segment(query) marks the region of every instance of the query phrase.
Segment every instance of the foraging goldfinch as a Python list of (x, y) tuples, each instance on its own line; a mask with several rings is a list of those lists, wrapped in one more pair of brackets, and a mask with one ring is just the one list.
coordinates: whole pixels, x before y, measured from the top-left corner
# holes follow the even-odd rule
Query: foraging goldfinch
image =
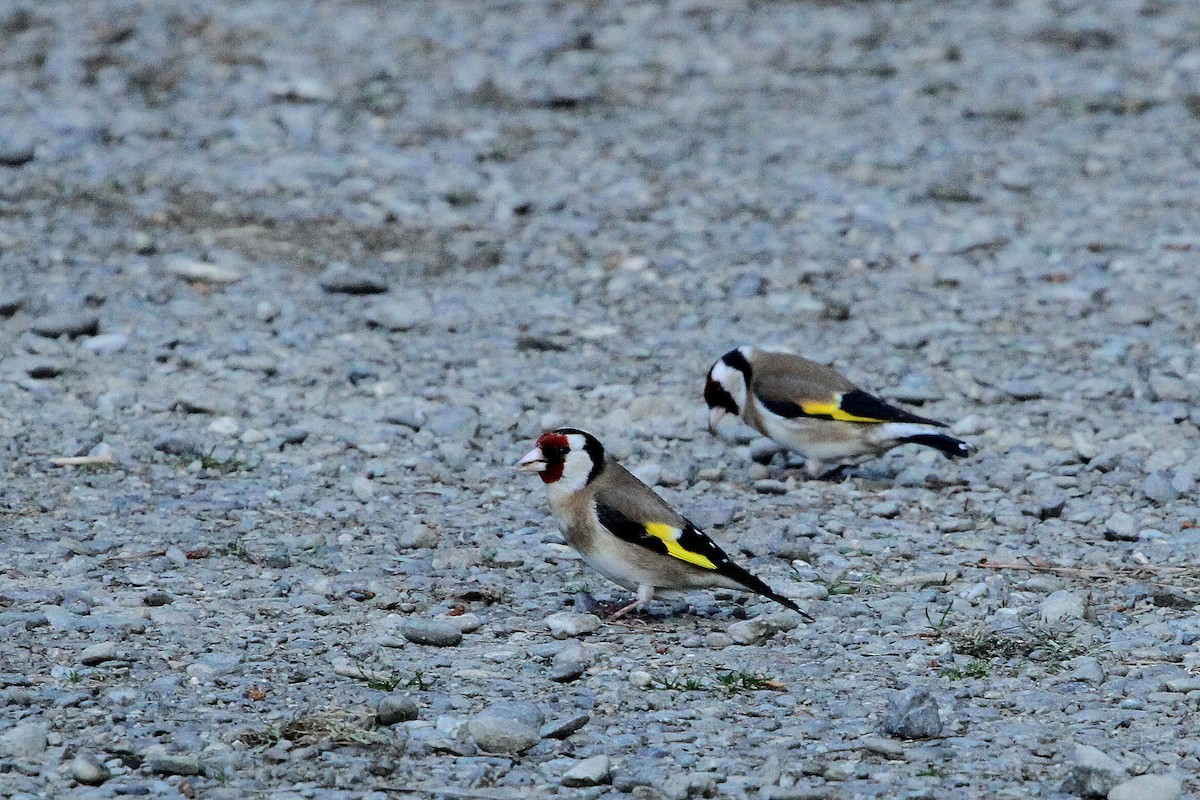
[(516, 464), (519, 470), (538, 474), (546, 485), (551, 508), (569, 544), (578, 551), (586, 563), (612, 581), (637, 593), (636, 600), (610, 616), (613, 620), (650, 601), (658, 589), (671, 590), (718, 587), (758, 593), (808, 617), (797, 605), (730, 560), (715, 542), (672, 508), (651, 489), (605, 453), (602, 444), (592, 435), (576, 428), (560, 428), (540, 436), (535, 447)]
[(836, 472), (845, 460), (865, 455), (877, 455), (907, 442), (932, 447), (951, 458), (967, 457), (975, 448), (940, 431), (946, 424), (906, 412), (864, 391), (830, 367), (794, 355), (746, 346), (727, 352), (709, 369), (703, 396), (710, 410), (709, 426), (712, 431), (727, 412), (740, 416), (747, 424), (784, 447), (805, 457), (805, 470), (813, 477), (821, 477), (826, 463), (834, 462)]

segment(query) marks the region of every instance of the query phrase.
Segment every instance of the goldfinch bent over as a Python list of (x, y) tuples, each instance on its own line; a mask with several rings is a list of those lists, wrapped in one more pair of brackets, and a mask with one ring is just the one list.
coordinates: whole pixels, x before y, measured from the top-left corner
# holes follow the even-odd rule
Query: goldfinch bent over
[(579, 552), (587, 564), (620, 586), (637, 593), (636, 600), (610, 616), (613, 620), (650, 601), (658, 590), (682, 590), (718, 587), (757, 593), (809, 618), (794, 602), (772, 590), (769, 586), (733, 562), (719, 546), (648, 487), (605, 453), (602, 444), (592, 435), (576, 428), (561, 428), (541, 435), (534, 448), (517, 463), (517, 469), (538, 474), (546, 485), (550, 505), (568, 543)]
[(914, 415), (865, 392), (830, 367), (793, 355), (744, 346), (724, 354), (709, 370), (703, 396), (710, 410), (709, 426), (712, 431), (727, 412), (741, 417), (747, 424), (784, 447), (804, 456), (809, 476), (821, 477), (828, 462), (839, 468), (849, 459), (865, 455), (876, 456), (901, 444), (912, 443), (935, 448), (951, 459), (972, 454), (974, 447), (939, 430), (947, 427), (944, 423)]

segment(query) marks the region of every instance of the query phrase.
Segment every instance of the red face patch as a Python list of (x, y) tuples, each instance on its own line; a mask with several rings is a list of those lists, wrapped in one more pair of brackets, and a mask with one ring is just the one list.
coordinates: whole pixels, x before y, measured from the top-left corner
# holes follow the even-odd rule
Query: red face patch
[(566, 458), (571, 449), (566, 435), (553, 432), (548, 432), (539, 437), (536, 444), (542, 453), (547, 466), (539, 475), (545, 484), (553, 483), (561, 478), (564, 470)]

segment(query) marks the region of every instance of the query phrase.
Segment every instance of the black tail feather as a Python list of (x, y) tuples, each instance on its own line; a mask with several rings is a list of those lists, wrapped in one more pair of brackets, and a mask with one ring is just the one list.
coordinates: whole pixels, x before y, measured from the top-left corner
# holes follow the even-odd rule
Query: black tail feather
[(740, 567), (730, 564), (731, 569), (725, 572), (727, 576), (732, 577), (749, 590), (768, 598), (798, 613), (810, 622), (815, 622), (814, 618), (805, 612), (792, 600), (776, 592), (762, 580)]
[(959, 458), (969, 456), (975, 449), (972, 445), (945, 434), (935, 433), (924, 433), (900, 438), (901, 442), (918, 444), (934, 448), (941, 452), (948, 458)]

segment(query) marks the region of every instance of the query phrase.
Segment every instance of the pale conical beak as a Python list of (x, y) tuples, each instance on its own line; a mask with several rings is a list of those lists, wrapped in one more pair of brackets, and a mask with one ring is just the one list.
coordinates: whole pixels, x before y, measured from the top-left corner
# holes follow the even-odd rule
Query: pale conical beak
[(716, 433), (717, 425), (727, 412), (724, 408), (714, 407), (709, 410), (708, 427), (710, 433)]
[(543, 453), (540, 448), (536, 447), (518, 461), (515, 466), (519, 471), (534, 473), (540, 473), (545, 469), (546, 465)]

